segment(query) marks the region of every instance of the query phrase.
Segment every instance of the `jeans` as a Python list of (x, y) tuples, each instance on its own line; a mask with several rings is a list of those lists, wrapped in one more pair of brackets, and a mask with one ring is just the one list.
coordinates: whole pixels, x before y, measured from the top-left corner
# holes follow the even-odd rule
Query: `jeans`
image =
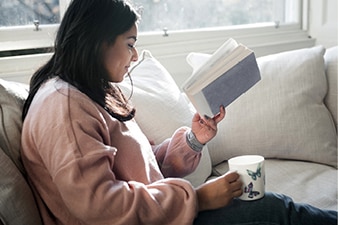
[(262, 199), (253, 201), (243, 201), (238, 199), (234, 199), (231, 205), (220, 209), (200, 212), (194, 221), (194, 225), (269, 225), (337, 225), (337, 211), (326, 210), (322, 210), (306, 204), (302, 204), (294, 203), (291, 198), (284, 195), (267, 192)]

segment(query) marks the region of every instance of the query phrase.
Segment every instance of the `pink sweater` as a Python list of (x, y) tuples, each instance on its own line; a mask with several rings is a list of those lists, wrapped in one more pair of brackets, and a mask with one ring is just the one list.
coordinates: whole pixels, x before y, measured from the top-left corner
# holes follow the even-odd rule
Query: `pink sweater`
[(167, 224), (191, 224), (198, 211), (197, 199), (195, 191), (189, 182), (179, 178), (163, 178), (167, 177), (181, 177), (193, 171), (199, 163), (201, 155), (191, 149), (186, 143), (185, 134), (189, 128), (183, 127), (177, 130), (170, 139), (157, 146), (151, 146), (149, 142), (134, 120), (122, 123), (111, 117), (105, 110), (82, 93), (62, 80), (53, 79), (41, 87), (36, 95), (24, 122), (22, 134), (22, 158), (37, 199), (44, 223), (48, 225), (57, 224), (73, 225), (80, 224), (111, 225), (125, 224), (129, 225), (154, 224), (162, 225)]

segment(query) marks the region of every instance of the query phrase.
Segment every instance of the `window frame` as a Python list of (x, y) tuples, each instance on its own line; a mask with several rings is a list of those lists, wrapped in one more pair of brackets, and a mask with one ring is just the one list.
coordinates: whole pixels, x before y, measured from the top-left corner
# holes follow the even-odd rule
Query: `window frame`
[[(309, 7), (308, 0), (300, 0), (300, 14), (299, 23), (292, 23), (279, 25), (275, 23), (268, 23), (245, 26), (244, 25), (238, 26), (210, 28), (191, 30), (169, 31), (166, 37), (163, 32), (153, 32), (139, 33), (137, 44), (137, 48), (139, 52), (146, 49), (150, 51), (170, 73), (179, 86), (191, 73), (191, 68), (185, 61), (186, 56), (191, 52), (198, 52), (211, 53), (219, 47), (227, 38), (231, 37), (251, 48), (257, 57), (289, 50), (315, 46), (315, 39), (308, 36), (308, 11)], [(0, 52), (3, 49), (31, 49), (34, 47), (53, 47), (54, 38), (58, 25), (42, 25), (40, 32), (32, 32), (33, 25), (29, 28), (25, 27), (21, 27), (21, 33), (16, 30), (15, 32), (9, 28), (0, 30)], [(36, 69), (50, 58), (51, 53), (44, 53), (40, 54), (20, 55), (13, 56), (0, 57), (0, 78), (28, 83), (31, 75)], [(41, 34), (45, 35), (46, 40), (42, 40)], [(25, 34), (26, 31), (30, 31), (31, 35)], [(3, 35), (6, 31), (8, 35)], [(19, 39), (24, 36), (24, 40)], [(20, 37), (15, 39), (16, 35)], [(62, 1), (70, 1), (68, 0), (59, 0)]]
[[(142, 46), (155, 43), (160, 44), (166, 44), (169, 40), (172, 41), (176, 39), (185, 40), (190, 40), (196, 37), (205, 37), (212, 38), (212, 35), (226, 35), (230, 34), (235, 37), (239, 36), (243, 37), (247, 36), (248, 41), (253, 37), (255, 33), (260, 32), (267, 33), (268, 37), (270, 37), (271, 28), (276, 27), (281, 28), (285, 30), (294, 29), (294, 32), (298, 30), (302, 32), (304, 29), (304, 20), (307, 21), (307, 16), (304, 9), (304, 5), (306, 6), (308, 0), (299, 0), (299, 22), (279, 25), (278, 23), (271, 23), (248, 25), (232, 26), (224, 27), (206, 28), (191, 30), (167, 31), (170, 37), (176, 37), (174, 38), (168, 38), (164, 35), (164, 32), (139, 32), (139, 38)], [(0, 52), (5, 51), (10, 51), (40, 48), (48, 48), (53, 46), (55, 37), (59, 24), (45, 25), (40, 25), (37, 32), (33, 23), (31, 25), (8, 27), (0, 27)], [(71, 0), (60, 0), (60, 18), (62, 19), (66, 9)], [(285, 0), (289, 2), (293, 0)]]

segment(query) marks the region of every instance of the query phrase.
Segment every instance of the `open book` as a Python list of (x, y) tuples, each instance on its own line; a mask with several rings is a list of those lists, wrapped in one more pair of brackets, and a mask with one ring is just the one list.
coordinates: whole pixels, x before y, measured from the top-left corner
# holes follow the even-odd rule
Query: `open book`
[(190, 53), (187, 57), (187, 61), (194, 69), (192, 74), (183, 85), (182, 88), (198, 112), (203, 115), (211, 116), (218, 113), (221, 105), (226, 107), (255, 84), (261, 79), (260, 73), (254, 52), (245, 46), (236, 42), (234, 39), (230, 38), (219, 48), (211, 55), (200, 53)]

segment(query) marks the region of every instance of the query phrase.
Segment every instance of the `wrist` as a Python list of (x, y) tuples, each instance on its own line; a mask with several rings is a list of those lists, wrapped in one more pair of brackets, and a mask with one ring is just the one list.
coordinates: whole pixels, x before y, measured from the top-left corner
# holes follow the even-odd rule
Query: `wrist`
[(203, 185), (201, 186), (196, 189), (195, 188), (196, 194), (198, 205), (198, 210), (199, 212), (207, 210), (213, 207), (208, 207), (208, 199), (207, 195), (208, 196), (206, 191), (204, 190)]
[(190, 131), (186, 133), (186, 139), (187, 143), (193, 150), (197, 152), (201, 152), (205, 144), (200, 143), (193, 132), (192, 131), (191, 129)]

